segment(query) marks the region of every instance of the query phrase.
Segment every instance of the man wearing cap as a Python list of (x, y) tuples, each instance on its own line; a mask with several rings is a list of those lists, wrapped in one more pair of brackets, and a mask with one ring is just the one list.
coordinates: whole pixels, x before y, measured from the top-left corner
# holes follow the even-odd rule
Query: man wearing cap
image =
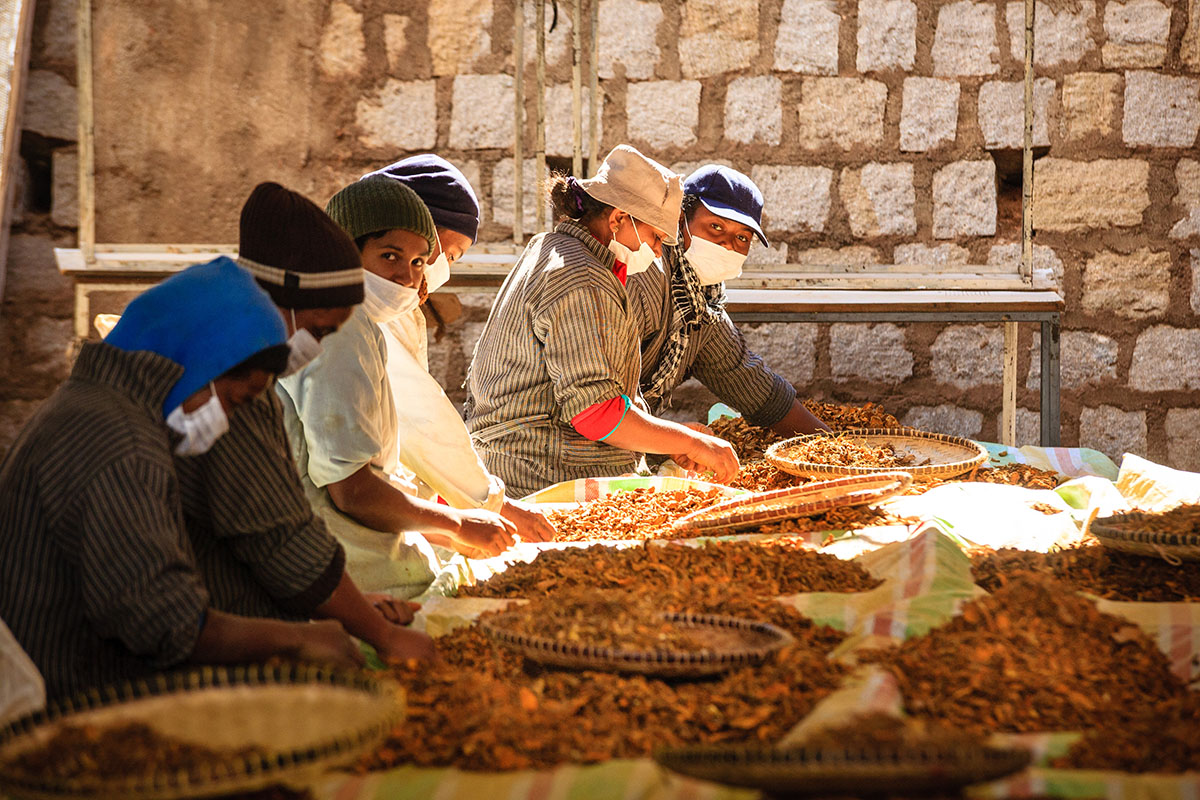
[(84, 343), (69, 378), (35, 414), (0, 467), (0, 614), (39, 669), (53, 698), (187, 663), (240, 663), (280, 656), (352, 666), (363, 661), (357, 648), (338, 622), (298, 623), (233, 615), (212, 604), (205, 580), (225, 578), (200, 572), (184, 526), (173, 456), (207, 452), (228, 428), (230, 415), (264, 390), (287, 363), (285, 327), (269, 297), (231, 259), (221, 258), (187, 269), (134, 299), (105, 341)]
[(679, 244), (663, 247), (662, 267), (656, 266), (630, 280), (629, 296), (642, 330), (641, 390), (652, 411), (667, 405), (672, 391), (689, 376), (694, 376), (719, 398), (742, 413), (750, 423), (790, 436), (828, 429), (797, 400), (795, 389), (788, 381), (766, 367), (761, 358), (747, 347), (743, 336), (726, 313), (723, 282), (739, 275), (754, 237), (766, 247), (767, 241), (761, 228), (762, 194), (747, 176), (726, 166), (706, 165), (684, 179)]
[[(379, 597), (378, 608), (365, 599), (345, 570), (345, 552), (309, 504), (292, 458), (281, 402), (273, 390), (259, 395), (231, 420), (229, 432), (203, 455), (176, 457), (186, 524), (215, 608), (253, 616), (295, 620), (330, 618), (339, 620), (349, 632), (373, 645), (385, 660), (430, 657), (434, 648), (426, 635), (397, 626), (411, 620), (411, 607)], [(286, 373), (297, 371), (320, 352), (322, 338), (338, 329), (364, 297), (359, 252), (347, 235), (310, 200), (277, 184), (264, 182), (255, 188), (242, 208), (238, 261), (274, 301), (289, 334), (290, 353)]]
[(499, 475), (514, 494), (533, 492), (555, 482), (633, 472), (643, 453), (671, 454), (682, 465), (713, 471), (719, 479), (731, 478), (737, 471), (737, 457), (726, 442), (647, 413), (639, 392), (641, 329), (631, 312), (625, 282), (650, 267), (665, 243), (674, 243), (680, 210), (680, 178), (628, 145), (620, 145), (610, 152), (594, 178), (582, 181), (560, 175), (550, 181), (550, 199), (560, 223), (553, 232), (533, 237), (501, 288), (478, 343), (467, 376), (466, 424), (490, 472)]

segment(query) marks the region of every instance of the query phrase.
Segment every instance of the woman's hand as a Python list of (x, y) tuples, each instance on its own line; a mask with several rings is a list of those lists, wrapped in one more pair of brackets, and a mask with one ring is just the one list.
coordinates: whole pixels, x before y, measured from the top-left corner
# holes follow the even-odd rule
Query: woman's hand
[(496, 556), (514, 544), (513, 536), (517, 531), (517, 526), (503, 517), (492, 512), (475, 509), (457, 510), (458, 526), (456, 531), (450, 532), (451, 537), (461, 544), (482, 552), (487, 556)]
[(380, 642), (375, 644), (376, 652), (385, 663), (393, 664), (411, 660), (426, 662), (435, 661), (437, 654), (433, 639), (426, 634), (396, 626), (387, 632)]
[(738, 474), (739, 464), (736, 453), (729, 443), (717, 437), (701, 433), (695, 432), (688, 448), (684, 453), (673, 455), (674, 461), (685, 469), (698, 472), (711, 471), (715, 482), (723, 483), (733, 479)]
[(413, 621), (415, 614), (420, 608), (420, 604), (402, 600), (393, 597), (385, 593), (366, 593), (365, 597), (372, 606), (380, 612), (387, 621), (395, 625), (408, 625)]
[(365, 658), (357, 645), (339, 622), (335, 620), (323, 620), (304, 624), (291, 655), (298, 661), (332, 665), (344, 668), (356, 668), (364, 666)]
[(548, 520), (542, 513), (527, 505), (511, 499), (506, 499), (500, 513), (506, 519), (515, 525), (517, 534), (525, 542), (549, 542), (554, 540), (555, 530)]

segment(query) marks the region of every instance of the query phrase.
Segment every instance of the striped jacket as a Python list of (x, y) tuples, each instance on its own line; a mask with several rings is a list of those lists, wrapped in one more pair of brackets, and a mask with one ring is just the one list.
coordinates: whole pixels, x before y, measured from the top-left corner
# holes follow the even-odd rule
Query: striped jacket
[[(722, 304), (717, 322), (702, 325), (689, 336), (680, 365), (662, 397), (646, 397), (652, 412), (657, 413), (669, 404), (670, 390), (694, 376), (721, 400), (741, 412), (751, 424), (768, 428), (782, 419), (791, 408), (796, 396), (795, 388), (784, 378), (769, 369), (760, 357), (749, 349), (741, 332), (726, 313)], [(655, 263), (648, 270), (630, 278), (627, 286), (631, 307), (640, 329), (643, 385), (653, 375), (671, 337), (682, 325), (678, 311), (673, 304), (667, 274)], [(682, 256), (681, 248), (666, 246), (662, 263), (669, 265)]]
[(553, 232), (534, 236), (500, 289), (474, 353), (466, 379), (467, 396), (465, 406), (467, 427), (489, 472), (503, 479), (511, 495), (518, 497), (559, 481), (629, 472), (634, 469), (641, 454), (586, 439), (572, 428), (569, 420), (589, 406), (625, 394), (644, 408), (637, 391), (640, 372), (639, 333), (624, 287), (613, 274), (614, 256), (579, 224), (563, 222)]
[(305, 619), (334, 592), (344, 569), (344, 551), (309, 504), (294, 463), (285, 429), (282, 404), (274, 391), (268, 389), (230, 416), (229, 430), (202, 456), (175, 457), (186, 526), (214, 608), (246, 616), (286, 619)]
[(0, 614), (44, 676), (49, 697), (144, 674), (182, 662), (191, 654), (209, 601), (184, 528), (168, 429), (160, 407), (183, 371), (176, 363), (148, 351), (127, 352), (98, 342), (84, 344), (70, 376), (27, 425), (0, 467)]

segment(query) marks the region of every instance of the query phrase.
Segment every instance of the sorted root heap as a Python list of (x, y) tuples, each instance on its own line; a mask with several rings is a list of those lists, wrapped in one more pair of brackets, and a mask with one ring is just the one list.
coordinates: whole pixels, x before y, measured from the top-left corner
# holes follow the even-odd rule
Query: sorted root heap
[(436, 670), (417, 664), (393, 667), (391, 673), (405, 689), (407, 716), (376, 751), (360, 762), (360, 770), (386, 769), (401, 764), (457, 767), (470, 770), (504, 770), (542, 768), (562, 763), (591, 763), (617, 758), (647, 757), (656, 747), (703, 743), (772, 743), (779, 739), (842, 681), (846, 668), (825, 658), (843, 635), (831, 629), (815, 626), (793, 610), (773, 601), (731, 599), (727, 596), (711, 601), (664, 602), (662, 610), (728, 614), (771, 622), (789, 631), (797, 640), (758, 666), (736, 670), (717, 680), (666, 682), (649, 678), (597, 672), (538, 669), (514, 653), (492, 644), (476, 626), (460, 629), (438, 640), (445, 661)]
[(1096, 520), (1106, 527), (1125, 532), (1137, 532), (1141, 531), (1175, 535), (1200, 535), (1200, 504), (1183, 504), (1159, 513), (1150, 513), (1140, 512), (1133, 514), (1120, 514)]
[(1053, 766), (1066, 768), (1118, 770), (1124, 772), (1156, 772), (1173, 773), (1200, 770), (1200, 692), (1190, 691), (1169, 700), (1147, 704), (1135, 710), (1133, 717), (1124, 724), (1090, 732), (1072, 746), (1067, 754), (1053, 762)]
[(994, 591), (1017, 575), (1030, 572), (1052, 576), (1068, 584), (1074, 589), (1112, 600), (1147, 602), (1169, 602), (1200, 601), (1200, 570), (1178, 567), (1156, 558), (1147, 558), (1117, 553), (1094, 543), (1089, 545), (1044, 553), (1005, 548), (997, 551), (978, 551), (971, 554), (972, 570), (976, 583), (988, 591)]
[(795, 540), (782, 539), (756, 543), (736, 542), (710, 542), (703, 547), (649, 544), (623, 549), (600, 546), (543, 551), (532, 562), (512, 564), (503, 572), (473, 586), (460, 588), (459, 595), (496, 598), (530, 598), (552, 593), (583, 589), (637, 589), (659, 597), (671, 592), (691, 592), (698, 596), (728, 597), (733, 591), (740, 596), (771, 597), (811, 592), (854, 592), (872, 589), (881, 583), (856, 564), (807, 549)]
[(158, 732), (145, 723), (130, 722), (110, 726), (64, 725), (42, 745), (21, 754), (2, 766), (7, 775), (34, 780), (72, 780), (91, 782), (183, 773), (193, 780), (201, 780), (228, 773), (231, 763), (246, 758), (260, 758), (266, 755), (255, 747), (233, 750), (218, 750), (184, 741)]
[(782, 458), (795, 462), (852, 467), (902, 468), (908, 466), (918, 466), (912, 456), (897, 454), (890, 445), (871, 445), (848, 434), (816, 437), (781, 449), (777, 454)]
[(877, 660), (895, 675), (908, 711), (915, 717), (937, 720), (977, 733), (1068, 731), (1117, 728), (1137, 718), (1141, 708), (1179, 698), (1188, 690), (1169, 668), (1166, 657), (1142, 631), (1123, 619), (1099, 612), (1094, 603), (1074, 593), (1069, 586), (1049, 577), (1022, 576), (1007, 583), (993, 594), (965, 604), (960, 616), (920, 637), (910, 639), (894, 649), (863, 654), (863, 660)]
[(578, 508), (551, 512), (547, 517), (556, 530), (555, 541), (633, 540), (686, 537), (671, 528), (671, 523), (693, 511), (710, 506), (726, 498), (719, 490), (692, 489), (669, 491), (657, 491), (653, 489), (638, 489), (631, 492), (618, 492), (599, 499), (581, 504)]
[(902, 427), (900, 422), (880, 405), (873, 402), (867, 402), (863, 406), (843, 405), (832, 403), (822, 403), (809, 399), (804, 402), (805, 407), (818, 418), (828, 425), (831, 430), (838, 431), (860, 428), (897, 428)]
[(811, 749), (850, 750), (892, 749), (911, 746), (955, 748), (965, 746), (983, 746), (985, 737), (975, 734), (970, 734), (936, 721), (898, 717), (877, 712), (857, 714), (844, 724), (818, 729), (798, 744)]

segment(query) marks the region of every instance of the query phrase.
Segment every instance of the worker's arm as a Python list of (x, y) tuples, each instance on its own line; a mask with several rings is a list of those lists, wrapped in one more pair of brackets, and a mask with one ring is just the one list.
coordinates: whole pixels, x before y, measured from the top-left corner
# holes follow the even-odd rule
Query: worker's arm
[[(392, 662), (410, 659), (431, 660), (434, 654), (433, 641), (426, 635), (403, 627), (387, 619), (375, 605), (362, 594), (348, 573), (343, 572), (341, 579), (331, 596), (315, 610), (318, 617), (339, 620), (350, 634), (369, 643), (385, 661)], [(403, 601), (394, 601), (407, 613), (405, 622), (411, 621), (412, 604), (408, 604)]]
[(258, 662), (278, 657), (350, 668), (362, 666), (365, 660), (358, 648), (339, 622), (331, 620), (313, 623), (302, 623), (236, 616), (210, 608), (206, 612), (203, 623), (188, 660), (193, 663), (212, 664)]
[(669, 454), (684, 468), (713, 471), (715, 481), (724, 482), (735, 477), (740, 466), (733, 447), (723, 440), (677, 423), (655, 417), (635, 406), (630, 406), (624, 417), (614, 430), (603, 439), (607, 443), (624, 449), (646, 453)]
[(785, 436), (793, 436), (831, 430), (826, 424), (810, 412), (799, 400), (795, 399), (786, 415), (771, 427), (775, 432)]

